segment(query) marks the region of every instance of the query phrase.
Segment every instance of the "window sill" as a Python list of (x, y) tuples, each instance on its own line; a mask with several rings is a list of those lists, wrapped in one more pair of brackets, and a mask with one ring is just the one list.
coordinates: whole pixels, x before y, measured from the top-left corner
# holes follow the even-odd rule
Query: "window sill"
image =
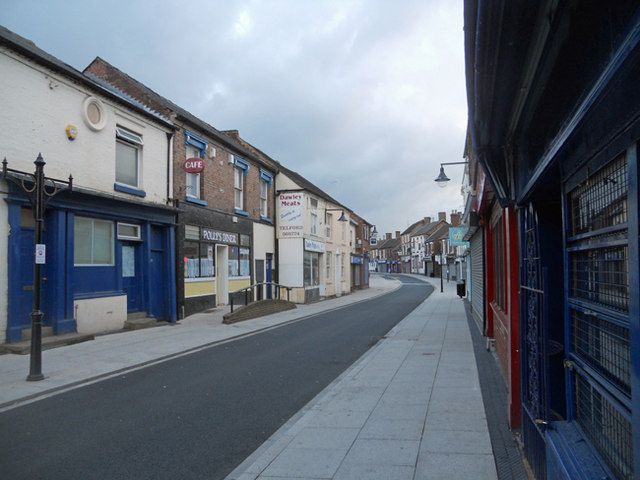
[(185, 199), (186, 202), (191, 203), (202, 206), (208, 206), (208, 202), (204, 200), (199, 199), (194, 197), (188, 197), (189, 196), (185, 197)]
[(261, 221), (268, 222), (266, 223), (273, 224), (273, 220), (272, 222), (271, 218), (261, 215), (260, 217)]
[(184, 279), (185, 283), (205, 282), (215, 281), (216, 277), (193, 277), (191, 278), (186, 278)]
[(245, 217), (249, 217), (249, 213), (248, 212), (241, 209), (235, 208), (234, 210), (235, 214), (240, 215)]
[(114, 190), (120, 192), (140, 197), (146, 197), (146, 192), (143, 190), (130, 186), (122, 184), (116, 182), (115, 184), (114, 182)]

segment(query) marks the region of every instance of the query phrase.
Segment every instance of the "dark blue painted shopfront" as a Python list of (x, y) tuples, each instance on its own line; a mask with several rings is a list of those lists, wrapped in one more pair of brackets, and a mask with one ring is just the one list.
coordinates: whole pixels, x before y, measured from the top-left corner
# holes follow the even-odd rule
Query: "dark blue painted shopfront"
[(640, 269), (638, 212), (638, 143), (640, 139), (640, 4), (636, 1), (602, 2), (542, 2), (534, 8), (524, 2), (466, 0), (465, 5), (465, 41), (470, 129), (473, 147), (502, 206), (514, 205), (519, 210), (521, 367), (522, 434), (526, 460), (537, 479), (640, 479)]
[[(124, 201), (114, 197), (93, 195), (76, 188), (73, 193), (61, 195), (52, 201), (46, 215), (44, 238), (46, 249), (46, 263), (42, 269), (42, 297), (45, 327), (52, 327), (54, 334), (76, 331), (74, 300), (114, 296), (127, 294), (127, 312), (145, 312), (159, 320), (175, 321), (176, 315), (174, 233), (175, 211), (169, 207)], [(34, 231), (33, 217), (26, 197), (12, 189), (7, 199), (10, 233), (8, 241), (8, 326), (6, 336), (9, 342), (21, 341), (23, 329), (29, 329), (33, 295)], [(102, 241), (108, 258), (103, 262), (99, 260), (90, 264), (76, 257), (89, 254), (74, 244), (74, 239), (88, 227), (95, 228), (93, 224), (102, 226), (105, 233), (97, 239)]]

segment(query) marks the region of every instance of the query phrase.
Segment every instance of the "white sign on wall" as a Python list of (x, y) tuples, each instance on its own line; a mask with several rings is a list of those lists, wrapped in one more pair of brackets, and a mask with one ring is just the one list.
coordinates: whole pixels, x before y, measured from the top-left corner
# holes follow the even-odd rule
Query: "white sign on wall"
[(291, 192), (289, 193), (280, 193), (278, 200), (279, 204), (278, 233), (278, 238), (297, 238), (302, 237), (304, 229), (303, 204), (303, 193)]
[(308, 251), (324, 253), (326, 249), (325, 247), (325, 243), (313, 240), (308, 239), (304, 239), (304, 249)]

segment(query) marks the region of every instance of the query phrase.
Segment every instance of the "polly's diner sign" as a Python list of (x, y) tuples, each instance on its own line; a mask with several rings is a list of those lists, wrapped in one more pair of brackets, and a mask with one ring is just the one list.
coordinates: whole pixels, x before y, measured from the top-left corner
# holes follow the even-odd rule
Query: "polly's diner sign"
[(197, 157), (187, 158), (184, 163), (183, 168), (187, 173), (195, 173), (193, 174), (201, 173), (204, 169), (204, 159)]

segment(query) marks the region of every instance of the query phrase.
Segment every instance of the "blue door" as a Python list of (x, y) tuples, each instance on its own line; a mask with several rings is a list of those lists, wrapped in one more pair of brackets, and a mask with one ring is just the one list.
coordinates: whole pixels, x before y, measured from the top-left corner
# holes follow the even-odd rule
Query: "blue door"
[(140, 281), (141, 274), (139, 266), (139, 252), (140, 248), (139, 244), (132, 242), (122, 242), (122, 279), (123, 289), (127, 295), (127, 308), (128, 312), (135, 312), (141, 310), (141, 294)]
[(267, 299), (271, 299), (272, 297), (272, 289), (271, 284), (273, 276), (272, 267), (272, 254), (267, 253), (266, 256), (266, 271), (267, 293)]

